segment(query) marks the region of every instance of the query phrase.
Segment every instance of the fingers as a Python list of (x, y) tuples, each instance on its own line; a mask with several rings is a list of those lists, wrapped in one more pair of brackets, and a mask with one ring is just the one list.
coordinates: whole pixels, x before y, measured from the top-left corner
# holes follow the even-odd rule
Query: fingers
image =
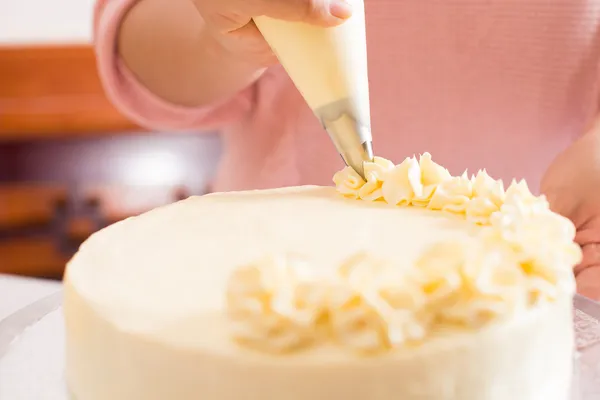
[(600, 266), (600, 245), (595, 243), (590, 243), (582, 246), (582, 251), (583, 255), (581, 263), (575, 267), (574, 271), (576, 276), (577, 276), (585, 270), (596, 266)]
[(600, 264), (595, 266), (591, 267), (584, 270), (577, 276), (577, 292), (582, 295), (590, 298), (596, 300), (600, 300)]
[[(254, 0), (249, 3), (254, 3), (253, 9), (249, 10), (253, 16), (266, 16), (278, 19), (302, 22), (322, 26), (335, 26), (341, 24), (352, 15), (352, 7), (346, 0)], [(243, 2), (247, 2), (247, 0), (239, 0)]]
[[(265, 16), (277, 19), (300, 22), (327, 27), (339, 25), (352, 16), (352, 5), (348, 2), (353, 0), (231, 0), (227, 1), (221, 0), (191, 0), (211, 29), (221, 33), (230, 33), (240, 30), (240, 36), (252, 35), (258, 35), (258, 31), (250, 22), (253, 17)], [(243, 35), (241, 30), (247, 28)]]
[(597, 228), (587, 228), (585, 225), (577, 231), (575, 238), (575, 242), (582, 246), (593, 245), (600, 242), (600, 229), (596, 227)]

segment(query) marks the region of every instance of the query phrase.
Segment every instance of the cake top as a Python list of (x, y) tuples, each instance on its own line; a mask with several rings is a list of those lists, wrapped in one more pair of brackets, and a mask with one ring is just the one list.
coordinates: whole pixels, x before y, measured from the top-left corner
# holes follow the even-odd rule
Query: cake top
[(568, 220), (551, 212), (544, 198), (531, 195), (524, 182), (514, 183), (507, 188), (481, 171), (473, 177), (453, 177), (426, 154), (417, 159), (411, 158), (396, 166), (380, 157), (365, 165), (367, 182), (347, 168), (335, 175), (336, 188), (315, 186), (232, 193), (219, 193), (191, 198), (112, 225), (90, 237), (68, 265), (65, 284), (78, 293), (94, 311), (122, 331), (140, 335), (176, 347), (183, 345), (215, 353), (233, 355), (246, 348), (258, 357), (287, 354), (298, 360), (306, 357), (353, 357), (357, 354), (378, 354), (434, 342), (438, 332), (466, 333), (476, 332), (548, 303), (570, 297), (575, 290), (571, 267), (580, 260), (580, 248), (573, 243), (574, 227)]
[[(470, 240), (445, 239), (431, 244), (409, 265), (400, 265), (375, 253), (359, 252), (351, 255), (334, 269), (312, 265), (310, 260), (297, 255), (273, 254), (236, 270), (231, 276), (228, 288), (228, 310), (234, 325), (234, 337), (243, 344), (263, 351), (282, 352), (297, 350), (322, 341), (334, 341), (362, 353), (373, 353), (422, 342), (433, 333), (443, 330), (478, 329), (574, 293), (572, 267), (580, 260), (581, 251), (574, 241), (575, 229), (570, 221), (551, 211), (545, 198), (532, 195), (524, 181), (512, 183), (505, 192), (502, 182), (491, 178), (484, 170), (471, 177), (466, 174), (454, 177), (425, 153), (418, 159), (408, 158), (398, 165), (379, 157), (364, 165), (366, 181), (348, 166), (333, 177), (339, 194), (347, 198), (402, 207), (412, 207), (447, 213), (480, 227)], [(404, 250), (400, 242), (398, 251)]]

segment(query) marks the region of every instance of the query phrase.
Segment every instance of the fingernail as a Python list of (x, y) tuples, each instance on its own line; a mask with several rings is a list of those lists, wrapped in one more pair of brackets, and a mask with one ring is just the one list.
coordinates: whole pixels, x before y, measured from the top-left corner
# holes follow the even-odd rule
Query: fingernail
[(330, 4), (329, 11), (331, 15), (337, 18), (345, 20), (351, 17), (352, 13), (352, 6), (347, 2), (343, 0), (333, 0)]

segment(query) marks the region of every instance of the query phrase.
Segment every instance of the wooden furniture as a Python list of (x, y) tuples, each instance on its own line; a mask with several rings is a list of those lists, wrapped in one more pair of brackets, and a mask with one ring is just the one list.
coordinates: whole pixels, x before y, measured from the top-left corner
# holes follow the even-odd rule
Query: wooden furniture
[(16, 239), (0, 242), (0, 273), (4, 273), (36, 277), (57, 279), (61, 279), (67, 260), (68, 262), (68, 256), (59, 250), (56, 244), (49, 238), (36, 238), (32, 239)]
[(76, 46), (0, 47), (0, 141), (44, 138), (53, 140), (61, 137), (90, 136), (100, 133), (131, 131), (139, 129), (116, 111), (105, 96), (97, 73), (93, 49), (87, 45)]
[(102, 186), (92, 187), (82, 190), (71, 190), (62, 186), (52, 186), (41, 183), (33, 184), (5, 184), (0, 184), (0, 273), (8, 273), (38, 277), (61, 278), (66, 263), (82, 242), (99, 229), (125, 218), (139, 214), (153, 208), (173, 202), (182, 197), (181, 187), (144, 187)]
[[(97, 171), (111, 169), (99, 154), (109, 148), (125, 147), (118, 153), (119, 160), (146, 150), (125, 140), (124, 136), (145, 141), (161, 134), (144, 131), (123, 117), (111, 104), (104, 94), (96, 69), (93, 49), (86, 45), (66, 46), (0, 47), (0, 272), (39, 277), (61, 279), (66, 263), (81, 243), (97, 230), (114, 222), (203, 191), (202, 167), (198, 166), (198, 184), (195, 188), (174, 181), (149, 184), (129, 177), (126, 183), (117, 170), (109, 176), (99, 177)], [(183, 150), (203, 145), (196, 142), (171, 146), (171, 157), (187, 158), (182, 165), (195, 170), (194, 161), (206, 153)], [(163, 144), (182, 139), (174, 135), (162, 134)], [(83, 152), (83, 157), (68, 159), (67, 152)], [(87, 158), (88, 152), (97, 156)]]
[(5, 185), (0, 186), (0, 230), (7, 230), (24, 228), (28, 228), (34, 226), (42, 226), (50, 224), (55, 217), (55, 210), (67, 202), (67, 190), (64, 186), (54, 185), (35, 185), (17, 184)]
[(105, 185), (86, 188), (84, 192), (84, 198), (86, 202), (93, 205), (97, 205), (101, 214), (107, 223), (113, 223), (128, 217), (140, 214), (150, 209), (189, 197), (188, 191), (185, 187), (153, 186), (118, 186), (114, 185), (110, 186)]

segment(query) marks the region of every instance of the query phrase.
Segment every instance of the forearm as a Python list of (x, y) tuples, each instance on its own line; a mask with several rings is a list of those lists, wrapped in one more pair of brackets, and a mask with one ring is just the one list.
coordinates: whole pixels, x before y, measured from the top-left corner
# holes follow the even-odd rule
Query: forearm
[(121, 26), (118, 42), (118, 51), (125, 64), (145, 87), (158, 96), (172, 103), (187, 106), (199, 106), (206, 105), (233, 95), (256, 80), (267, 66), (267, 62), (259, 57), (249, 58), (226, 49), (205, 29), (203, 20), (190, 0), (140, 0), (126, 15)]

